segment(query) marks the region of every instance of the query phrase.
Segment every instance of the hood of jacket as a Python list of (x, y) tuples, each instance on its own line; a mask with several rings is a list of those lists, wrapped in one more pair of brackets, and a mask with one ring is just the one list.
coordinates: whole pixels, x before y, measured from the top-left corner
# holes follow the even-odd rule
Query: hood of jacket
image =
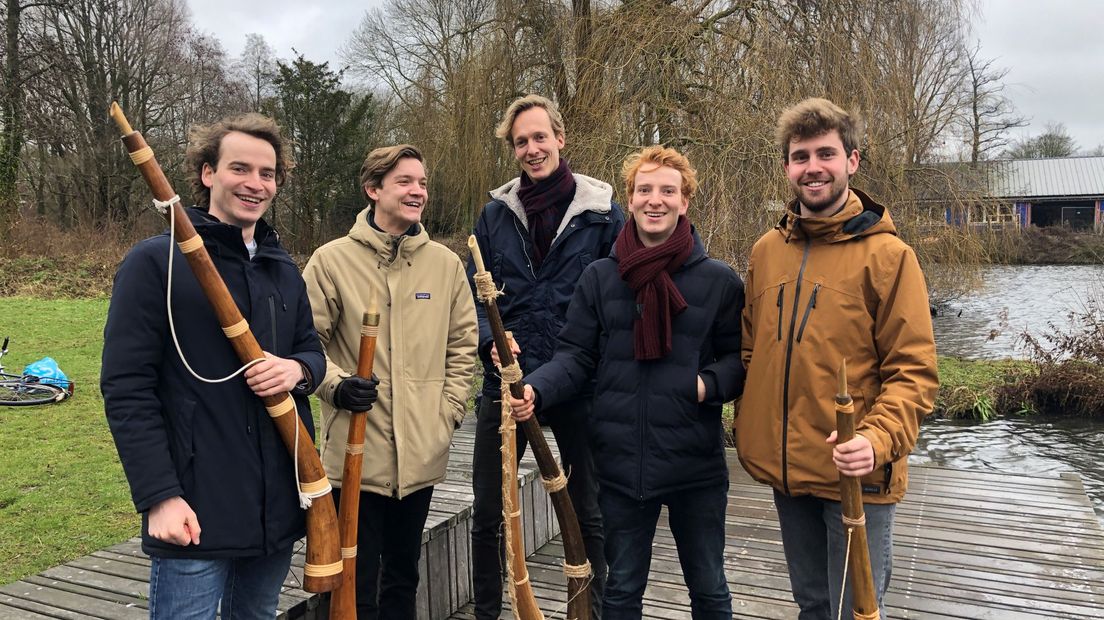
[[(575, 195), (559, 225), (556, 233), (557, 237), (575, 216), (587, 211), (598, 213), (607, 213), (612, 209), (613, 190), (610, 184), (584, 175), (572, 173), (576, 183), (576, 190)], [(491, 191), (490, 195), (492, 199), (502, 201), (517, 217), (523, 226), (528, 231), (528, 220), (518, 194), (521, 180), (520, 176), (512, 179), (503, 185)]]
[(787, 205), (786, 214), (774, 229), (788, 241), (793, 238), (808, 239), (813, 242), (834, 243), (848, 241), (857, 237), (886, 233), (896, 235), (897, 230), (887, 209), (860, 190), (851, 188), (844, 206), (836, 213), (828, 217), (813, 217), (801, 216), (797, 199)]

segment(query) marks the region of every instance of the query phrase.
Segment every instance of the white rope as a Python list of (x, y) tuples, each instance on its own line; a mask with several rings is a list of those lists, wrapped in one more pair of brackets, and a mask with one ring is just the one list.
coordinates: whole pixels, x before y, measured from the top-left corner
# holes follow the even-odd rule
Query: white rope
[[(233, 373), (225, 377), (217, 379), (209, 379), (198, 374), (188, 363), (181, 348), (175, 328), (171, 306), (171, 294), (172, 288), (175, 239), (175, 210), (170, 208), (181, 199), (175, 195), (167, 201), (161, 201), (154, 199), (154, 205), (158, 210), (165, 209), (169, 212), (170, 236), (166, 300), (166, 306), (171, 335), (179, 357), (182, 363), (192, 376), (202, 382), (214, 384), (228, 381), (264, 359), (260, 358), (252, 360)], [(329, 493), (332, 489), (327, 480), (324, 489), (307, 493), (303, 492), (298, 469), (299, 423), (295, 422), (295, 436), (293, 456), (293, 465), (295, 473), (295, 481), (301, 508), (305, 510), (311, 507), (313, 499)], [(293, 397), (289, 396), (293, 405), (295, 417), (299, 417), (297, 405)]]
[(163, 215), (167, 213), (173, 205), (181, 201), (179, 195), (175, 194), (172, 197), (165, 201), (163, 201), (153, 198), (152, 201), (155, 209)]
[[(166, 302), (168, 321), (172, 338), (180, 359), (184, 366), (194, 378), (202, 382), (213, 384), (227, 381), (237, 376), (250, 367), (262, 361), (263, 358), (254, 359), (244, 365), (233, 373), (225, 377), (217, 379), (209, 379), (198, 374), (189, 364), (184, 355), (176, 333), (171, 305), (171, 295), (173, 279), (173, 270), (175, 239), (175, 210), (169, 208), (170, 238), (168, 261), (168, 268)], [(154, 200), (155, 208), (164, 205), (171, 206), (180, 200), (179, 196), (175, 196), (167, 201)]]
[(837, 620), (841, 620), (843, 611), (844, 596), (848, 578), (848, 569), (853, 530), (854, 532), (854, 526), (847, 528), (847, 544), (845, 548), (845, 560), (843, 568), (843, 573), (837, 615)]

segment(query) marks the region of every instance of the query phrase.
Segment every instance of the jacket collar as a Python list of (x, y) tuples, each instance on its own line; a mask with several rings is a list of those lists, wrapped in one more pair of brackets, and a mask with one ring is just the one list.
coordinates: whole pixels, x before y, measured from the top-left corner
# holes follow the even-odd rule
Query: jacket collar
[[(588, 211), (600, 214), (610, 213), (613, 194), (612, 185), (581, 174), (572, 173), (576, 183), (575, 196), (564, 215), (556, 232), (557, 237), (568, 226), (571, 219), (578, 215)], [(520, 186), (520, 176), (512, 179), (502, 186), (491, 191), (490, 195), (492, 199), (504, 203), (528, 230), (528, 220), (518, 194)]]
[(417, 231), (414, 235), (409, 233), (397, 236), (373, 227), (368, 218), (373, 207), (369, 206), (357, 214), (349, 233), (350, 238), (363, 244), (371, 249), (387, 262), (391, 262), (398, 257), (408, 258), (418, 249), (428, 243), (430, 239), (423, 225), (417, 225)]
[[(244, 242), (241, 228), (221, 221), (209, 213), (205, 206), (194, 206), (185, 210), (195, 229), (212, 252), (224, 257), (233, 256), (249, 261), (249, 254)], [(262, 218), (257, 221), (254, 232), (254, 239), (257, 243), (257, 258), (276, 260), (291, 264), (295, 264), (281, 245), (278, 232)]]
[(782, 234), (787, 241), (792, 237), (819, 240), (825, 243), (834, 243), (879, 233), (898, 234), (887, 209), (860, 190), (850, 188), (848, 197), (841, 211), (827, 217), (807, 217), (799, 215), (799, 206), (796, 200), (788, 204), (786, 214), (776, 227), (777, 231)]

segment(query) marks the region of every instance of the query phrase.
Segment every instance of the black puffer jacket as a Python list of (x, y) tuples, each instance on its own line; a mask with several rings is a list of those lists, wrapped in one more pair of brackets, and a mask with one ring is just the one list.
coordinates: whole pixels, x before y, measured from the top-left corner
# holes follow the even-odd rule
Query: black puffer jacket
[[(525, 379), (538, 393), (538, 406), (541, 411), (573, 396), (593, 376), (596, 380), (591, 428), (593, 448), (602, 486), (644, 501), (666, 493), (727, 481), (721, 413), (722, 404), (739, 396), (745, 375), (740, 357), (743, 283), (728, 265), (709, 258), (695, 232), (692, 257), (672, 277), (689, 307), (673, 319), (672, 352), (660, 360), (635, 361), (632, 331), (636, 313), (635, 295), (619, 275), (616, 255), (592, 264), (583, 274), (568, 311), (568, 322), (560, 333), (554, 358)], [(697, 375), (701, 375), (706, 385), (706, 401), (697, 404)]]
[[(105, 328), (101, 380), (106, 413), (137, 510), (143, 514), (143, 551), (163, 557), (239, 557), (271, 553), (304, 535), (304, 513), (299, 507), (292, 461), (260, 399), (254, 395), (241, 375), (224, 383), (208, 384), (194, 379), (182, 365), (170, 335), (165, 306), (169, 236), (164, 234), (139, 242), (126, 256), (117, 273)], [(316, 381), (325, 375), (325, 363), (301, 276), (272, 229), (261, 220), (256, 227), (257, 255), (250, 262), (240, 228), (218, 222), (204, 211), (190, 208), (188, 213), (229, 290), (262, 348), (280, 357), (293, 358), (305, 364)], [(225, 377), (241, 365), (182, 254), (174, 247), (172, 309), (178, 341), (189, 364), (205, 378)], [(181, 495), (196, 513), (202, 532), (200, 545), (182, 547), (155, 540), (148, 535), (148, 510), (161, 500)], [(313, 423), (307, 395), (314, 385), (295, 397), (300, 417), (313, 438)]]

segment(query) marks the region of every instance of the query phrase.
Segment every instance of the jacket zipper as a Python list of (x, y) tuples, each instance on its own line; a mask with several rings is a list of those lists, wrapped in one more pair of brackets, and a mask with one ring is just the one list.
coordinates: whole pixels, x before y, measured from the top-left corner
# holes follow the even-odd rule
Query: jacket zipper
[(268, 298), (268, 303), (270, 312), (272, 335), (272, 346), (271, 353), (274, 355), (279, 355), (279, 352), (277, 338), (277, 316), (274, 295), (270, 295)]
[(796, 339), (797, 342), (801, 342), (804, 331), (812, 310), (816, 308), (816, 302), (817, 294), (821, 286), (818, 282), (812, 291), (809, 302), (804, 313), (801, 324), (798, 331)]
[(801, 265), (795, 283), (794, 304), (787, 345), (785, 363), (783, 393), (782, 448), (782, 482), (784, 494), (789, 496), (788, 477), (788, 429), (790, 373), (795, 330), (797, 322), (798, 304), (800, 297), (801, 285), (811, 246), (807, 238), (806, 240)]
[(521, 246), (528, 266), (531, 274), (534, 280), (537, 278), (533, 266), (533, 262), (528, 252), (526, 235), (522, 233), (519, 227), (519, 222), (517, 217), (515, 214), (514, 219), (515, 230), (517, 233), (521, 242)]
[(782, 330), (784, 287), (784, 283), (779, 286), (779, 290), (776, 304), (778, 309), (777, 332), (777, 339), (779, 342), (782, 338)]
[[(645, 398), (638, 399), (639, 441), (638, 466), (638, 497), (639, 501), (644, 501), (644, 488), (643, 484), (644, 478), (645, 431), (646, 416), (643, 403), (648, 399)], [(650, 377), (649, 367), (645, 365), (645, 375), (644, 380), (640, 385), (649, 385)]]

